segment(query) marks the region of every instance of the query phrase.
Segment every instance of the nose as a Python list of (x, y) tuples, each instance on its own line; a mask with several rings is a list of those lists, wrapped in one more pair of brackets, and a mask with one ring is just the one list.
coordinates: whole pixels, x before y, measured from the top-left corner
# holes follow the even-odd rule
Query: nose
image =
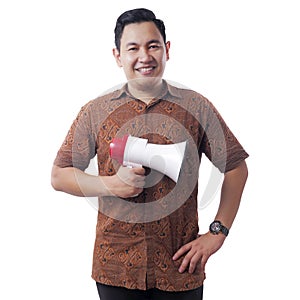
[(149, 52), (147, 48), (141, 48), (139, 54), (139, 62), (142, 63), (147, 63), (151, 61), (152, 61), (153, 58), (152, 57)]

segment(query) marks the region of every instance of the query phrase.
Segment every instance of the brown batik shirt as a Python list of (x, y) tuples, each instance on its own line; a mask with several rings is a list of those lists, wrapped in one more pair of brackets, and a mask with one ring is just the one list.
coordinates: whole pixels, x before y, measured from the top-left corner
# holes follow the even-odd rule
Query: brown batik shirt
[(201, 95), (191, 90), (175, 87), (164, 81), (164, 89), (160, 96), (152, 100), (148, 105), (130, 95), (126, 85), (122, 88), (91, 101), (81, 109), (57, 155), (54, 164), (60, 167), (73, 167), (86, 170), (92, 158), (97, 155), (98, 171), (100, 176), (111, 176), (117, 173), (118, 164), (109, 157), (109, 145), (114, 137), (121, 137), (126, 134), (147, 139), (149, 143), (162, 144), (170, 144), (188, 141), (177, 185), (168, 177), (146, 167), (146, 185), (144, 191), (138, 196), (126, 199), (114, 197), (99, 197), (98, 217), (94, 250), (92, 276), (94, 280), (104, 284), (144, 290), (155, 287), (167, 291), (182, 291), (194, 289), (202, 285), (205, 278), (205, 273), (200, 272), (200, 263), (192, 275), (187, 272), (179, 273), (178, 270), (183, 258), (173, 262), (172, 257), (179, 248), (197, 238), (199, 233), (197, 208), (198, 172), (203, 152), (219, 170), (224, 173), (237, 167), (248, 155), (234, 136), (212, 104)]

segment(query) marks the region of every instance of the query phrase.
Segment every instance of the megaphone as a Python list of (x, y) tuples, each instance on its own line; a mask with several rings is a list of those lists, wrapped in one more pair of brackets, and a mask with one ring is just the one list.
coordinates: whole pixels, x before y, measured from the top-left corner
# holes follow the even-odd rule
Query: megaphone
[(139, 167), (144, 166), (158, 171), (170, 177), (173, 181), (177, 183), (186, 147), (186, 141), (180, 143), (163, 145), (159, 144), (150, 144), (147, 139), (134, 137), (130, 135), (126, 135), (120, 138), (114, 138), (110, 145), (110, 154), (111, 158), (116, 160), (122, 165), (130, 167)]

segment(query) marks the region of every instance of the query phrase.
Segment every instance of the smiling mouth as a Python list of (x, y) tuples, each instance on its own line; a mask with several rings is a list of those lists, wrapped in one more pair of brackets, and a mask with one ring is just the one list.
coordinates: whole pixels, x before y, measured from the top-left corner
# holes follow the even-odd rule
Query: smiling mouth
[(152, 72), (155, 68), (156, 67), (144, 67), (140, 68), (137, 68), (136, 71), (138, 71), (140, 74), (145, 75), (151, 74)]

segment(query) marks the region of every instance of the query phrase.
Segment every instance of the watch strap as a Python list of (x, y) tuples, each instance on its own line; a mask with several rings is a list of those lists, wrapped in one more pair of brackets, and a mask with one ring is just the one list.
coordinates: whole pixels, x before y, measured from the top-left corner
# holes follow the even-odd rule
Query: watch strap
[(221, 223), (221, 232), (226, 236), (228, 236), (229, 232), (229, 229), (223, 225)]

